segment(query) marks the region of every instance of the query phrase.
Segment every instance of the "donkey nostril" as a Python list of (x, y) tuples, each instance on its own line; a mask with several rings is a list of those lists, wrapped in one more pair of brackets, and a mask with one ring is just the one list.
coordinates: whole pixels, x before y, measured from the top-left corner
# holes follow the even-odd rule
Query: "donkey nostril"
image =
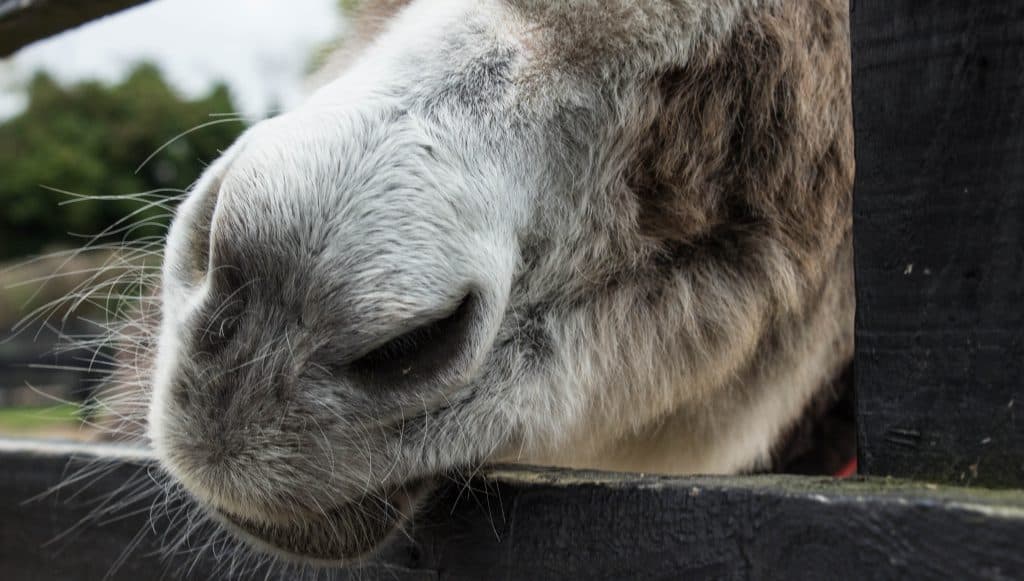
[(376, 386), (399, 386), (431, 380), (452, 367), (467, 350), (477, 302), (473, 294), (467, 294), (450, 313), (421, 325), (390, 340), (347, 365), (347, 369), (356, 377)]

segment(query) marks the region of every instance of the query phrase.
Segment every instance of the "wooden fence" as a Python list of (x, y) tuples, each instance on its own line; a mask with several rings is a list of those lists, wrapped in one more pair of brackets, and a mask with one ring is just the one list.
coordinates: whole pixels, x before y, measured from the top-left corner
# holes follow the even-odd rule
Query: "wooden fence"
[[(111, 370), (110, 364), (91, 347), (75, 346), (69, 337), (82, 337), (98, 333), (100, 329), (94, 325), (78, 322), (63, 324), (60, 332), (50, 326), (11, 335), (0, 334), (0, 407), (24, 404), (28, 401), (41, 405), (52, 405), (55, 398), (79, 402), (87, 400)], [(100, 349), (100, 355), (109, 355)]]
[[(1024, 574), (1024, 422), (1017, 419), (1024, 402), (1024, 0), (966, 2), (951, 0), (856, 0), (851, 4), (858, 175), (855, 196), (855, 238), (858, 297), (856, 379), (861, 477), (843, 481), (814, 477), (673, 478), (496, 467), (468, 483), (443, 490), (405, 536), (360, 570), (319, 572), (321, 578), (412, 580), (427, 579), (1022, 579)], [(215, 578), (228, 564), (215, 554), (157, 556), (161, 516), (148, 514), (146, 500), (132, 497), (130, 484), (146, 477), (150, 461), (143, 450), (0, 441), (0, 577), (7, 579), (84, 579)], [(6, 36), (13, 22), (29, 31), (55, 32), (44, 9), (76, 2), (0, 1), (0, 51), (42, 35)], [(42, 500), (24, 501), (62, 480), (69, 462), (107, 462), (113, 468), (82, 494), (72, 485)], [(105, 498), (122, 508), (123, 517), (107, 523), (88, 518), (91, 498)], [(290, 575), (256, 569), (253, 574)]]

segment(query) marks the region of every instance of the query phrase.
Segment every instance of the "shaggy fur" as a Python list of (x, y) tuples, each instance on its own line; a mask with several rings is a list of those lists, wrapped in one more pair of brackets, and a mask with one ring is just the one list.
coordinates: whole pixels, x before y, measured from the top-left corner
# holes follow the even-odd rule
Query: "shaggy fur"
[(846, 5), (840, 1), (705, 0), (449, 2), (386, 3), (333, 70), (341, 71), (298, 109), (253, 127), (213, 165), (178, 211), (167, 246), (149, 435), (163, 466), (229, 527), (258, 545), (296, 557), (335, 562), (371, 551), (408, 514), (436, 475), (493, 460), (666, 473), (734, 473), (766, 465), (778, 441), (816, 394), (836, 378), (852, 356), (851, 195), (853, 164)]

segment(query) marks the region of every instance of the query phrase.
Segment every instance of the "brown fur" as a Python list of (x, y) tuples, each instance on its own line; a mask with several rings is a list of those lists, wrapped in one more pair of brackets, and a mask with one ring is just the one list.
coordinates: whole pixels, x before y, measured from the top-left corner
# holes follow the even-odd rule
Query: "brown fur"
[[(778, 8), (749, 15), (717, 50), (698, 51), (686, 67), (665, 73), (651, 81), (649, 117), (641, 126), (629, 187), (639, 201), (639, 228), (643, 234), (659, 241), (664, 251), (678, 261), (770, 265), (764, 251), (777, 243), (798, 270), (800, 310), (787, 314), (786, 297), (776, 295), (772, 324), (762, 340), (752, 368), (742, 374), (741, 383), (751, 385), (779, 359), (803, 357), (811, 342), (832, 341), (834, 367), (824, 369), (819, 399), (828, 399), (831, 382), (852, 359), (853, 300), (851, 210), (854, 167), (849, 55), (845, 1), (782, 2)], [(770, 268), (746, 268), (745, 276), (764, 276), (763, 288), (773, 288), (777, 274)]]
[(348, 16), (349, 28), (339, 46), (333, 48), (327, 59), (311, 76), (311, 85), (319, 86), (328, 82), (349, 65), (385, 30), (388, 23), (401, 9), (410, 4), (412, 0), (371, 0), (357, 3)]
[(351, 16), (352, 28), (352, 34), (345, 39), (345, 50), (351, 54), (355, 54), (363, 49), (375, 39), (384, 29), (391, 18), (412, 1), (410, 0), (377, 0), (370, 2), (360, 2), (354, 10)]
[(839, 13), (840, 3), (785, 2), (775, 13), (761, 12), (758, 18), (746, 18), (719, 50), (701, 52), (685, 67), (667, 73), (651, 81), (651, 115), (640, 128), (636, 158), (629, 185), (640, 201), (640, 231), (665, 243), (666, 249), (688, 248), (694, 252), (731, 241), (757, 247), (760, 236), (781, 240), (810, 275), (823, 273), (821, 258), (833, 255), (849, 232), (853, 165), (852, 128), (850, 108), (848, 42), (846, 32), (834, 30), (828, 23), (845, 19)]
[[(660, 341), (675, 348), (685, 367), (700, 369), (700, 359), (717, 360), (708, 375), (694, 377), (696, 384), (678, 386), (703, 402), (637, 431), (623, 418), (620, 436), (634, 442), (601, 453), (609, 467), (649, 469), (655, 458), (679, 453), (650, 451), (714, 437), (733, 438), (744, 426), (722, 421), (740, 408), (756, 409), (772, 396), (806, 404), (811, 393), (786, 384), (786, 371), (807, 364), (823, 393), (853, 358), (853, 301), (851, 208), (854, 161), (846, 3), (841, 0), (782, 2), (746, 10), (724, 38), (698, 35), (690, 60), (683, 67), (664, 67), (635, 56), (649, 49), (644, 40), (616, 33), (658, 18), (689, 18), (659, 13), (660, 3), (612, 2), (613, 10), (559, 16), (563, 7), (523, 0), (516, 3), (530, 19), (545, 22), (543, 29), (528, 25), (528, 45), (536, 61), (528, 77), (545, 81), (534, 89), (567, 94), (577, 79), (604, 78), (609, 109), (617, 108), (621, 93), (639, 92), (642, 105), (623, 114), (625, 121), (615, 132), (616, 152), (594, 151), (595, 165), (621, 165), (623, 174), (619, 193), (599, 204), (591, 197), (585, 210), (552, 208), (551, 214), (578, 212), (588, 224), (573, 230), (607, 238), (601, 242), (568, 239), (567, 248), (539, 248), (528, 263), (563, 260), (566, 252), (602, 252), (603, 258), (577, 257), (576, 280), (563, 280), (560, 291), (607, 312), (592, 333), (608, 336), (608, 345), (643, 344), (643, 338), (615, 338), (631, 326), (618, 319), (674, 312), (678, 297), (666, 296), (679, 289), (694, 301), (687, 307), (695, 316), (689, 342)], [(648, 90), (629, 85), (648, 72)], [(543, 462), (574, 464), (573, 458), (555, 456)], [(615, 59), (623, 54), (634, 60), (632, 71)], [(744, 347), (741, 335), (753, 336), (754, 344)], [(633, 354), (608, 353), (610, 361)], [(667, 41), (652, 34), (650, 44)], [(593, 465), (590, 457), (578, 465)]]

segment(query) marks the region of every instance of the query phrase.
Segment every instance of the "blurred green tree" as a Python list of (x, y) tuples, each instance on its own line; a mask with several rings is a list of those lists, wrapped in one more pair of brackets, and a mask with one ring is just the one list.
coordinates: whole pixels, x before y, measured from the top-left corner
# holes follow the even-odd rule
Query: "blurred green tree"
[[(28, 86), (29, 104), (25, 111), (0, 125), (0, 258), (6, 259), (39, 252), (50, 245), (78, 246), (84, 243), (80, 235), (94, 235), (146, 205), (141, 199), (88, 199), (60, 205), (74, 197), (48, 187), (87, 196), (112, 196), (159, 190), (169, 198), (188, 187), (208, 164), (244, 130), (244, 124), (233, 117), (215, 117), (235, 111), (226, 87), (219, 84), (204, 98), (193, 100), (182, 99), (166, 84), (157, 68), (142, 64), (121, 83), (113, 86), (91, 81), (64, 88), (44, 73), (37, 74)], [(166, 224), (166, 210), (155, 207), (138, 213), (130, 222), (151, 224), (110, 236), (115, 239), (162, 235)], [(161, 149), (170, 139), (197, 126), (220, 120), (186, 134)], [(159, 153), (138, 170), (142, 161), (159, 149)]]

